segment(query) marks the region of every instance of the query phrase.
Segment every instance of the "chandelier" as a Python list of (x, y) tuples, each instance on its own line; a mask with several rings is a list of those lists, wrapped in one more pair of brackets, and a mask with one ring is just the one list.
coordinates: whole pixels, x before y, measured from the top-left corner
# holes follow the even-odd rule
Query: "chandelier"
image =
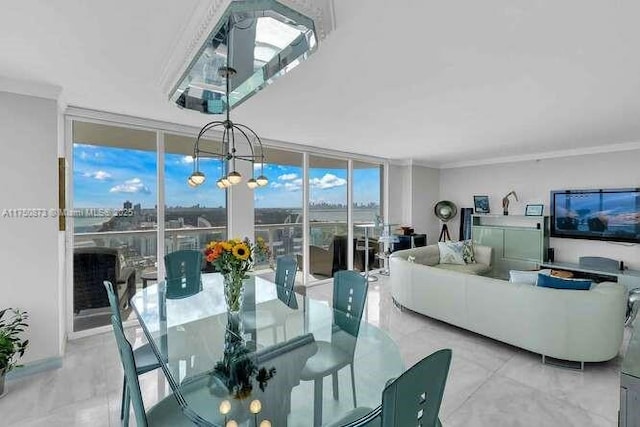
[[(219, 189), (224, 189), (240, 183), (243, 177), (236, 167), (237, 161), (251, 162), (251, 177), (247, 182), (247, 186), (251, 189), (267, 185), (268, 180), (264, 173), (265, 156), (261, 140), (253, 130), (246, 125), (232, 122), (230, 118), (229, 87), (229, 79), (236, 73), (235, 69), (229, 66), (227, 58), (227, 66), (223, 66), (218, 69), (218, 74), (225, 79), (226, 119), (221, 121), (212, 121), (203, 126), (199, 133), (194, 145), (193, 158), (193, 171), (187, 181), (189, 186), (196, 187), (204, 183), (206, 178), (204, 173), (200, 169), (200, 161), (202, 157), (222, 159), (223, 163), (221, 177), (215, 182)], [(206, 133), (215, 129), (222, 130), (222, 138), (219, 151), (209, 151), (200, 147), (201, 139)], [(239, 154), (236, 147), (241, 141), (248, 145), (247, 154)], [(260, 176), (254, 178), (257, 161), (260, 167)], [(232, 23), (230, 18), (227, 25), (227, 34), (231, 33)]]

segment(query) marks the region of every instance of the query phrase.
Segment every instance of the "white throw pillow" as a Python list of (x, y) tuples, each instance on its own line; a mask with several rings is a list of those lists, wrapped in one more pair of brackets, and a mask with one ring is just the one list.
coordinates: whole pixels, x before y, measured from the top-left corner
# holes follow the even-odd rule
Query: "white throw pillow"
[(475, 264), (476, 262), (474, 254), (474, 252), (472, 240), (466, 240), (461, 243), (463, 243), (463, 247), (462, 252), (463, 258), (466, 264)]
[(440, 264), (450, 264), (467, 265), (463, 257), (463, 250), (464, 242), (454, 242), (449, 241), (445, 242), (438, 242), (438, 245), (440, 257)]
[(537, 286), (538, 274), (550, 275), (551, 271), (550, 269), (543, 269), (545, 270), (533, 271), (528, 271), (510, 270), (509, 275), (510, 277), (509, 282), (514, 283), (518, 283), (527, 284)]

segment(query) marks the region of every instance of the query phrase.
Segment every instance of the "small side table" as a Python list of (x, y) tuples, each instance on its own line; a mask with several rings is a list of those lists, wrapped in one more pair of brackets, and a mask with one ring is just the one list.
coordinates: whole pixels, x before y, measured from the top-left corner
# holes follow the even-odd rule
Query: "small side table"
[(370, 274), (369, 269), (369, 230), (375, 228), (375, 224), (372, 223), (362, 224), (355, 225), (355, 227), (364, 229), (365, 246), (364, 251), (364, 270), (363, 274), (367, 281), (372, 282), (378, 280), (378, 277)]
[(152, 281), (157, 282), (157, 277), (158, 273), (157, 270), (152, 270), (150, 271), (144, 272), (141, 274), (142, 286), (143, 290), (147, 287), (147, 283), (148, 281)]

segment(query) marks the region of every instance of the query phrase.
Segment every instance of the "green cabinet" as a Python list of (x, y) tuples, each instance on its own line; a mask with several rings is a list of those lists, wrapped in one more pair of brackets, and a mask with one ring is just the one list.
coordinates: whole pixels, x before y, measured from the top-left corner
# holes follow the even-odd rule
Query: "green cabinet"
[(533, 216), (474, 215), (472, 225), (472, 242), (481, 245), (493, 247), (492, 262), (493, 267), (491, 275), (495, 277), (508, 278), (508, 271), (512, 269), (524, 270), (537, 268), (541, 263), (546, 261), (549, 242), (549, 236), (548, 217), (540, 216)]

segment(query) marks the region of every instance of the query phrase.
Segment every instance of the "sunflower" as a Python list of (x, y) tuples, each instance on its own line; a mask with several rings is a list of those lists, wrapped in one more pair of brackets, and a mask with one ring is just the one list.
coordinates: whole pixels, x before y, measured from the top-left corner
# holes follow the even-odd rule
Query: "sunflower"
[(224, 251), (231, 251), (234, 244), (226, 241), (223, 242), (221, 242), (221, 246)]
[(244, 243), (243, 242), (238, 244), (237, 244), (233, 247), (232, 252), (235, 257), (240, 260), (246, 260), (249, 258), (250, 254), (250, 250), (248, 246)]

